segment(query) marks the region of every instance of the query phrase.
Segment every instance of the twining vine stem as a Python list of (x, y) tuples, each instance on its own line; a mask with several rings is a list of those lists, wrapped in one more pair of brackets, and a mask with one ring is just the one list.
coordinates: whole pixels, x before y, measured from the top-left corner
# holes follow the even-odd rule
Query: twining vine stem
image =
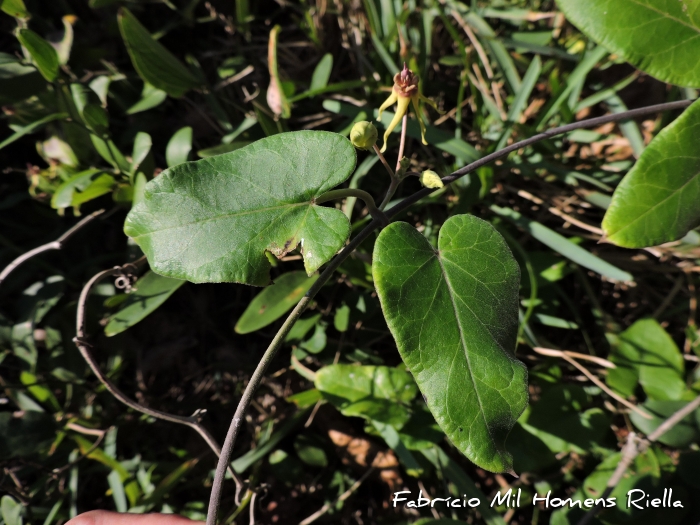
[[(213, 482), (208, 509), (206, 525), (216, 525), (220, 505), (223, 482), (227, 466), (229, 465), (233, 448), (240, 431), (245, 414), (255, 392), (259, 386), (267, 369), (281, 346), (286, 336), (313, 298), (331, 277), (340, 264), (374, 232), (383, 225), (383, 221), (375, 218), (333, 258), (312, 286), (291, 312), (271, 342), (248, 382), (234, 414), (220, 454)], [(516, 143), (481, 158), (441, 179), (446, 186), (480, 167), (531, 144), (578, 129), (598, 126), (610, 122), (617, 122), (663, 111), (682, 109), (690, 105), (694, 101), (685, 100), (649, 106), (628, 111), (580, 121), (548, 130)], [(390, 219), (437, 190), (432, 188), (422, 188), (384, 213)]]
[[(203, 411), (199, 410), (189, 417), (180, 416), (152, 409), (139, 404), (122, 392), (107, 376), (100, 368), (91, 351), (92, 345), (87, 341), (86, 318), (86, 306), (91, 291), (94, 286), (107, 277), (116, 276), (121, 283), (127, 288), (135, 277), (135, 273), (139, 265), (145, 262), (145, 257), (138, 261), (99, 272), (91, 278), (83, 288), (78, 301), (76, 323), (76, 335), (74, 341), (81, 354), (99, 380), (116, 399), (127, 406), (146, 415), (173, 423), (185, 425), (195, 430), (204, 440), (213, 452), (219, 457), (221, 450), (213, 436), (202, 425), (200, 421)], [(236, 502), (239, 503), (244, 484), (230, 466), (224, 465), (224, 472), (228, 468), (236, 485)]]

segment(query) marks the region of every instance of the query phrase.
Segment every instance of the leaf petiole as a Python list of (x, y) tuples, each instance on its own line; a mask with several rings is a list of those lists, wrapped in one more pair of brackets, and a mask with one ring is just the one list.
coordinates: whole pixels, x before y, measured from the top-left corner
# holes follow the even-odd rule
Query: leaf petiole
[(381, 210), (377, 207), (373, 198), (370, 194), (362, 190), (353, 188), (343, 188), (345, 189), (332, 190), (325, 193), (316, 198), (314, 202), (315, 204), (319, 204), (338, 199), (342, 199), (348, 197), (355, 197), (361, 199), (365, 204), (370, 215), (374, 218), (387, 224), (388, 224), (388, 219)]

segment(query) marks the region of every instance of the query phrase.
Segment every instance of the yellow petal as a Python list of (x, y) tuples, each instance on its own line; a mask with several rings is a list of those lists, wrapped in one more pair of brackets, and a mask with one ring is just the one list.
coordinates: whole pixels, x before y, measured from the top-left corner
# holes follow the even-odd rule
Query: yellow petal
[(407, 111), (410, 99), (406, 97), (397, 97), (397, 110), (391, 122), (387, 128), (384, 135), (384, 144), (381, 150), (382, 153), (386, 150), (388, 137), (393, 130), (399, 123)]
[(397, 102), (398, 95), (392, 90), (391, 94), (380, 107), (378, 111), (378, 115), (377, 120), (381, 122), (381, 116), (383, 111), (392, 105)]
[(422, 143), (427, 146), (428, 144), (425, 138), (426, 127), (423, 121), (422, 113), (421, 113), (418, 102), (418, 96), (413, 96), (411, 98), (418, 122), (420, 126)]
[(418, 96), (423, 102), (427, 103), (433, 107), (440, 115), (444, 115), (446, 113), (438, 108), (436, 103), (432, 100), (419, 93)]

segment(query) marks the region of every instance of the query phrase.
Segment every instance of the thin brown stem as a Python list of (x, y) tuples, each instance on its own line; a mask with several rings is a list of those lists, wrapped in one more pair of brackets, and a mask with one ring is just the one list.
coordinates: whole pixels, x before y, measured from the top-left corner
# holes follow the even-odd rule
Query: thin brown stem
[[(620, 481), (629, 467), (637, 456), (647, 450), (649, 446), (686, 417), (691, 414), (700, 407), (700, 395), (691, 402), (676, 412), (662, 423), (655, 431), (648, 435), (647, 439), (640, 439), (633, 433), (629, 434), (622, 453), (622, 457), (613, 474), (608, 481), (606, 488), (601, 497), (603, 501), (609, 496)], [(597, 505), (587, 512), (576, 525), (586, 525), (592, 520), (602, 507)]]
[(397, 189), (400, 182), (395, 176), (391, 181), (388, 189), (383, 201), (382, 202), (379, 207), (379, 211), (383, 211), (386, 207), (395, 193)]
[[(401, 180), (395, 173), (391, 179), (390, 185), (384, 198), (379, 207), (380, 212), (384, 210), (393, 197), (401, 181)], [(401, 161), (404, 156), (407, 128), (407, 114), (404, 114), (402, 121), (402, 126), (399, 150), (396, 167), (397, 174), (401, 168)]]
[(557, 357), (561, 357), (565, 355), (575, 359), (587, 360), (595, 363), (605, 368), (616, 368), (616, 365), (610, 361), (599, 357), (566, 350), (559, 350), (541, 347), (533, 347), (533, 350), (537, 353), (548, 356)]
[(320, 289), (331, 277), (340, 264), (366, 239), (383, 223), (374, 218), (328, 265), (306, 294), (291, 312), (271, 342), (257, 366), (246, 387), (232, 419), (227, 435), (225, 439), (216, 469), (209, 502), (206, 525), (215, 525), (218, 517), (222, 489), (226, 466), (230, 461), (231, 454), (236, 440), (241, 429), (244, 416), (255, 392), (260, 384), (268, 367), (294, 324)]
[[(185, 425), (195, 430), (204, 440), (210, 448), (218, 457), (222, 453), (218, 444), (211, 434), (201, 425), (200, 418), (204, 411), (199, 410), (189, 417), (180, 416), (152, 409), (141, 405), (127, 396), (114, 384), (100, 368), (91, 351), (92, 345), (87, 341), (86, 320), (86, 306), (92, 288), (107, 277), (115, 276), (123, 283), (131, 283), (134, 278), (137, 267), (143, 260), (99, 272), (89, 280), (82, 290), (78, 301), (76, 323), (76, 335), (74, 341), (81, 354), (99, 380), (116, 399), (127, 406), (137, 411), (150, 416), (173, 423)], [(232, 468), (228, 464), (226, 465), (236, 484), (236, 496), (237, 504), (240, 500), (240, 494), (244, 485)]]
[(692, 413), (698, 408), (700, 407), (700, 395), (684, 407), (676, 412), (665, 421), (653, 432), (648, 437), (649, 441), (653, 442), (659, 439), (662, 435), (673, 427), (686, 417)]
[[(93, 429), (86, 429), (77, 425), (69, 424), (65, 427), (77, 432), (90, 435), (96, 435), (97, 439), (95, 441), (87, 451), (74, 460), (63, 466), (52, 470), (52, 475), (56, 476), (75, 465), (87, 457), (99, 447), (107, 433), (109, 429), (105, 430)], [(87, 432), (84, 430), (90, 430)]]
[(586, 368), (571, 357), (565, 354), (562, 354), (562, 358), (580, 371), (592, 382), (611, 397), (630, 409), (636, 412), (641, 416), (647, 419), (652, 419), (651, 416), (643, 411), (637, 406), (618, 395), (593, 374)]
[(487, 56), (479, 41), (469, 26), (459, 13), (455, 10), (451, 10), (451, 14), (465, 32), (476, 51), (485, 69), (489, 79), (493, 79), (494, 75)]
[[(506, 156), (511, 153), (538, 142), (547, 139), (579, 129), (595, 127), (611, 122), (615, 122), (632, 119), (663, 111), (670, 111), (686, 108), (695, 101), (689, 100), (682, 100), (639, 108), (634, 110), (583, 120), (559, 127), (550, 129), (518, 142), (485, 156), (442, 178), (443, 183), (447, 185), (485, 165)], [(387, 212), (390, 218), (405, 210), (418, 201), (436, 191), (436, 189), (423, 188), (403, 200)]]

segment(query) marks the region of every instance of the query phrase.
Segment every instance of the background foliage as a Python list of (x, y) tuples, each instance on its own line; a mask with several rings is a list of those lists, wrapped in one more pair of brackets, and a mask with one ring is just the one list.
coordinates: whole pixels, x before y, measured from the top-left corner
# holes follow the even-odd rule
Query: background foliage
[[(144, 183), (167, 167), (237, 149), (253, 141), (288, 130), (317, 129), (347, 134), (354, 121), (372, 119), (403, 59), (422, 78), (422, 91), (448, 112), (428, 125), (428, 147), (421, 145), (418, 122), (409, 121), (407, 152), (416, 168), (445, 174), (503, 145), (551, 125), (660, 102), (698, 97), (696, 90), (663, 83), (624, 62), (636, 60), (606, 43), (616, 56), (582, 36), (549, 1), (435, 2), (378, 0), (297, 2), (5, 0), (1, 7), (0, 99), (6, 124), (0, 148), (4, 170), (0, 183), (0, 267), (25, 251), (56, 238), (83, 216), (99, 209), (111, 210), (84, 228), (59, 251), (47, 253), (18, 268), (0, 287), (0, 339), (3, 397), (0, 415), (1, 517), (5, 524), (60, 523), (89, 508), (175, 512), (203, 519), (215, 459), (194, 431), (130, 412), (99, 385), (72, 343), (77, 297), (84, 283), (99, 270), (139, 258), (141, 250), (122, 233), (126, 213), (142, 196)], [(693, 230), (677, 242), (635, 251), (602, 243), (600, 225), (614, 189), (650, 141), (675, 115), (607, 125), (539, 143), (422, 200), (401, 216), (435, 246), (441, 225), (454, 214), (474, 213), (501, 231), (521, 268), (518, 358), (529, 367), (530, 405), (505, 443), (520, 479), (484, 472), (455, 451), (435, 424), (401, 359), (382, 316), (370, 271), (374, 236), (345, 264), (290, 333), (248, 415), (244, 437), (236, 444), (234, 469), (266, 489), (255, 510), (261, 522), (298, 523), (323, 508), (322, 520), (340, 523), (414, 523), (420, 518), (452, 518), (473, 523), (576, 523), (582, 511), (530, 505), (533, 493), (579, 498), (599, 496), (620, 458), (619, 447), (630, 431), (648, 433), (698, 394), (696, 299), (699, 235)], [(275, 285), (263, 290), (238, 284), (192, 284), (146, 271), (129, 296), (108, 283), (98, 286), (89, 303), (89, 329), (98, 359), (112, 380), (146, 406), (184, 415), (206, 408), (205, 425), (222, 437), (246, 381), (285, 313), (311, 284), (298, 251), (272, 262)], [(660, 493), (670, 486), (686, 508), (630, 512), (622, 506), (600, 514), (603, 523), (698, 523), (697, 483), (699, 418), (690, 416), (640, 457), (613, 495), (620, 499), (633, 486)], [(481, 497), (486, 504), (475, 511), (393, 509), (389, 503), (396, 490)], [(381, 198), (389, 182), (376, 157), (361, 152), (348, 184)], [(541, 347), (572, 351), (610, 360), (617, 368), (600, 367), (604, 361), (572, 361), (532, 350)], [(511, 487), (522, 489), (521, 508), (487, 507), (495, 493)], [(369, 220), (362, 203), (350, 198), (340, 207), (356, 230)], [(646, 418), (603, 391), (590, 375), (654, 417)], [(248, 520), (237, 516), (230, 486), (223, 500), (228, 522)], [(419, 182), (409, 178), (395, 198), (417, 191)]]

